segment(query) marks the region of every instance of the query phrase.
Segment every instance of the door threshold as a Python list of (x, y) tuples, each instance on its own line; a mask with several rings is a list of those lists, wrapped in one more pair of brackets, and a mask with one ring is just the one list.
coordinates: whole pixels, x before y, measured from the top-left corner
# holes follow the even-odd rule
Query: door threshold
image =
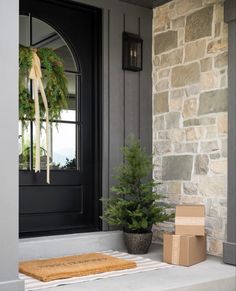
[(122, 250), (126, 247), (124, 247), (122, 231), (98, 231), (96, 232), (80, 233), (64, 235), (48, 236), (29, 238), (19, 239), (19, 257), (20, 261), (27, 260), (43, 258), (48, 258), (79, 254), (85, 253), (102, 251), (107, 250)]

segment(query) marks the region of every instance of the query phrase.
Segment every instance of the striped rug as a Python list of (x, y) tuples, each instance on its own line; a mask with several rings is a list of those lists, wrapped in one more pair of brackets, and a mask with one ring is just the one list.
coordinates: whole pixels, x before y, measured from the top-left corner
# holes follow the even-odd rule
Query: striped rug
[(49, 282), (42, 282), (32, 278), (20, 273), (19, 278), (25, 281), (25, 290), (27, 291), (44, 289), (57, 286), (73, 284), (77, 283), (90, 281), (98, 279), (108, 278), (137, 273), (141, 272), (145, 272), (159, 269), (168, 268), (172, 266), (168, 264), (156, 261), (139, 256), (135, 255), (131, 255), (127, 253), (109, 250), (110, 251), (105, 251), (99, 253), (107, 254), (118, 258), (122, 258), (135, 261), (137, 265), (137, 267), (133, 269), (129, 269), (120, 271), (115, 271), (98, 274), (94, 275), (90, 275), (81, 277), (75, 277), (67, 279), (56, 280)]

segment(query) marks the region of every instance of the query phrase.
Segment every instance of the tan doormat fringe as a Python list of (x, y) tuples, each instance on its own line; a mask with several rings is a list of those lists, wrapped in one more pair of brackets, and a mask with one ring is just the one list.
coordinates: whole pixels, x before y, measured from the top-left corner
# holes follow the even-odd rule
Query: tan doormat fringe
[(100, 253), (90, 253), (86, 254), (74, 256), (70, 256), (58, 258), (37, 260), (21, 262), (19, 267), (19, 271), (24, 274), (44, 282), (48, 282), (53, 280), (69, 278), (97, 274), (106, 272), (122, 270), (136, 268), (136, 262), (125, 259), (119, 258)]

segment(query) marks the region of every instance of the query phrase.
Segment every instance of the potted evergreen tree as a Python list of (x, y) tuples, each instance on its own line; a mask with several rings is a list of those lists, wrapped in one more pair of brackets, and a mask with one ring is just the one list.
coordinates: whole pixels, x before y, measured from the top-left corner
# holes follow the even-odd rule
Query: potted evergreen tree
[(115, 225), (121, 227), (124, 233), (124, 241), (129, 253), (138, 254), (142, 254), (147, 253), (152, 241), (152, 228), (153, 224), (168, 220), (173, 216), (166, 213), (166, 205), (160, 201), (162, 195), (158, 195), (155, 190), (155, 186), (157, 186), (153, 179), (149, 178), (153, 168), (151, 159), (142, 148), (139, 141), (134, 138), (130, 138), (129, 142), (122, 150), (124, 161), (124, 163), (118, 168), (117, 183), (111, 190), (116, 194), (105, 201), (106, 205), (104, 213), (102, 217), (109, 225)]

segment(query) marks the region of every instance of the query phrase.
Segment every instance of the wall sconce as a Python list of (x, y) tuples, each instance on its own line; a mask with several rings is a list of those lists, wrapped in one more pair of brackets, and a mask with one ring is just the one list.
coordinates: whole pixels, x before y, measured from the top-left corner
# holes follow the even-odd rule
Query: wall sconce
[(143, 47), (143, 40), (137, 35), (125, 32), (123, 32), (123, 70), (135, 71), (137, 72), (142, 70), (143, 66), (142, 62), (143, 60), (143, 51), (142, 53)]

